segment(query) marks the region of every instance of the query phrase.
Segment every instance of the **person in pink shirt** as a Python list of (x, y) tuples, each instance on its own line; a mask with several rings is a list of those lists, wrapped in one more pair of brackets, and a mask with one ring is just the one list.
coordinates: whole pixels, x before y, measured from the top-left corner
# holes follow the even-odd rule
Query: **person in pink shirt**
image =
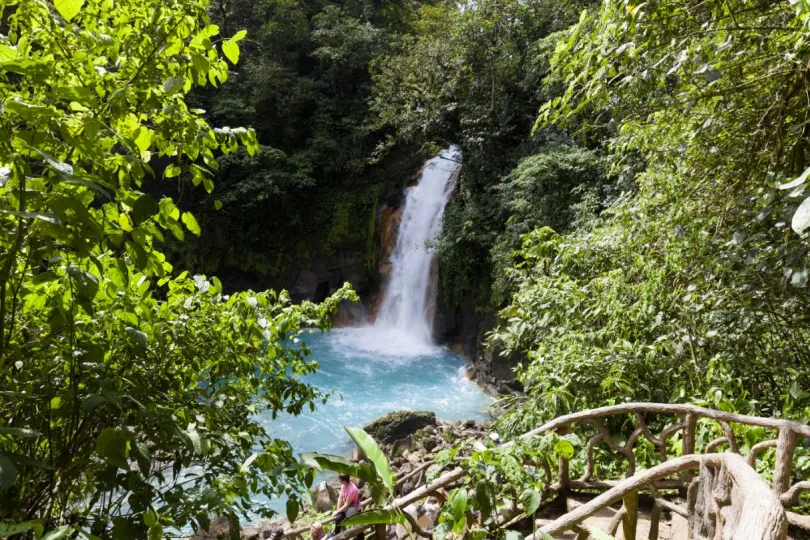
[(336, 534), (341, 531), (340, 523), (347, 518), (361, 511), (361, 506), (359, 490), (351, 481), (350, 475), (340, 473), (338, 477), (341, 484), (341, 488), (337, 504), (337, 509), (333, 515), (335, 518), (335, 524), (334, 533)]

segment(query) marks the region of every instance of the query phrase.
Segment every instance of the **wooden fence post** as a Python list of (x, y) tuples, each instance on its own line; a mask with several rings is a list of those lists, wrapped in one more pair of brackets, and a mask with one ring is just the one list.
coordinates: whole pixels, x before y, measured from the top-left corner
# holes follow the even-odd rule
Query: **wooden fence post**
[(778, 497), (787, 491), (790, 485), (792, 469), (792, 462), (797, 440), (796, 433), (787, 426), (780, 428), (777, 443), (776, 461), (775, 466), (772, 489)]
[[(569, 486), (569, 460), (561, 456), (559, 457), (558, 464), (558, 479), (560, 486), (560, 492), (565, 496)], [(557, 434), (560, 436), (564, 436), (570, 433), (570, 427), (566, 425), (557, 429)]]
[[(685, 416), (685, 424), (683, 433), (682, 450), (682, 455), (694, 454), (695, 452), (696, 426), (697, 418), (694, 413), (687, 413)], [(684, 470), (680, 475), (682, 481), (688, 485), (691, 481), (693, 477), (693, 470)]]

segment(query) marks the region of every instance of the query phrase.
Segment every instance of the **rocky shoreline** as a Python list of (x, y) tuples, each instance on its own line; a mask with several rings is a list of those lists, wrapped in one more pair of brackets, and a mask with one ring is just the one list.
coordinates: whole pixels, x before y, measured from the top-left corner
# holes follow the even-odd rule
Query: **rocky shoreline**
[[(435, 414), (430, 412), (398, 411), (384, 416), (364, 428), (374, 437), (387, 457), (398, 481), (395, 490), (396, 497), (406, 495), (422, 482), (430, 464), (440, 451), (451, 449), (464, 440), (485, 438), (492, 426), (492, 422), (469, 420), (461, 422), (437, 420)], [(274, 520), (260, 520), (242, 528), (223, 515), (212, 520), (208, 531), (199, 531), (187, 540), (258, 540), (274, 538), (303, 538), (307, 536), (308, 525), (315, 521), (328, 521), (336, 504), (340, 487), (337, 479), (319, 482), (312, 490), (312, 504), (302, 509), (302, 513), (292, 525), (285, 517)], [(427, 502), (410, 510), (423, 528), (432, 526), (438, 511)], [(371, 488), (361, 480), (356, 480), (363, 501), (371, 497)], [(391, 526), (388, 538), (408, 538), (404, 528)], [(363, 457), (359, 449), (354, 448), (349, 459), (355, 462), (363, 462)]]

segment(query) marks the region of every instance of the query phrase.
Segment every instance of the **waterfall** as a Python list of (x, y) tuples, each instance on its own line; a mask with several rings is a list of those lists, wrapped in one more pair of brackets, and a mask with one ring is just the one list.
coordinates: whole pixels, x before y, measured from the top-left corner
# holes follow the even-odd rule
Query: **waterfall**
[(460, 168), (458, 147), (452, 146), (438, 156), (427, 161), (417, 184), (407, 190), (401, 221), (395, 246), (390, 258), (391, 272), (374, 327), (388, 332), (394, 331), (410, 338), (415, 344), (432, 345), (431, 311), (436, 302), (436, 289), (432, 286), (431, 271), (434, 254), (427, 244), (436, 238), (441, 230), (442, 218), (446, 206), (455, 187), (455, 181)]

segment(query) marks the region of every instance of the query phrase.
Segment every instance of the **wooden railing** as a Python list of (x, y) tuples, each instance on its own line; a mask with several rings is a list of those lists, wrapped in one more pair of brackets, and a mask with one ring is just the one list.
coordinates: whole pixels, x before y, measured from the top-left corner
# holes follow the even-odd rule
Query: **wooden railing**
[[(612, 497), (620, 491), (623, 505), (619, 513), (625, 540), (635, 540), (638, 517), (638, 493), (644, 491), (656, 492), (668, 489), (687, 489), (689, 494), (685, 508), (658, 497), (652, 513), (653, 520), (657, 520), (663, 508), (682, 514), (690, 520), (690, 538), (704, 538), (694, 526), (699, 499), (692, 494), (703, 493), (700, 482), (715, 469), (734, 472), (734, 482), (743, 482), (743, 475), (736, 463), (742, 463), (759, 479), (759, 483), (748, 482), (759, 501), (776, 500), (790, 524), (810, 530), (810, 519), (784, 509), (795, 505), (801, 492), (810, 489), (810, 481), (801, 481), (791, 484), (793, 460), (797, 442), (800, 437), (810, 438), (810, 426), (793, 421), (735, 414), (689, 405), (645, 403), (629, 403), (620, 405), (583, 411), (557, 418), (521, 436), (526, 439), (553, 431), (562, 435), (570, 432), (574, 424), (589, 423), (597, 432), (586, 444), (586, 466), (584, 474), (576, 480), (569, 479), (568, 459), (560, 457), (558, 467), (558, 483), (553, 489), (562, 494), (575, 490), (609, 490), (586, 505), (590, 508), (596, 501), (612, 500), (597, 507), (595, 512), (617, 502)], [(594, 448), (601, 443), (627, 461), (624, 481), (594, 480)], [(743, 462), (732, 424), (766, 428), (776, 432), (776, 438), (753, 445)], [(661, 464), (636, 476), (636, 461), (633, 448), (643, 436), (657, 449)], [(622, 415), (634, 416), (636, 426), (623, 445), (616, 444), (603, 423), (603, 419)], [(776, 448), (772, 485), (762, 493), (763, 481), (754, 472), (758, 456), (767, 448)], [(724, 435), (708, 442), (703, 449), (704, 454), (696, 454), (696, 433), (698, 422), (705, 419), (717, 423)], [(656, 436), (650, 432), (645, 416), (651, 414), (677, 416)], [(682, 432), (681, 458), (670, 460), (668, 453), (668, 439), (678, 432)], [(719, 455), (711, 453), (724, 445), (729, 453)], [(745, 536), (745, 538), (781, 538), (785, 536)], [(566, 529), (553, 530), (576, 530), (581, 518)], [(652, 527), (650, 538), (657, 538), (657, 527)], [(699, 478), (693, 476), (696, 468), (700, 468)], [(672, 478), (676, 471), (678, 478)]]
[(763, 480), (738, 454), (725, 453), (721, 454), (692, 454), (673, 459), (624, 480), (604, 493), (539, 529), (538, 533), (529, 536), (527, 540), (541, 540), (542, 533), (553, 535), (570, 530), (578, 532), (580, 538), (588, 538), (588, 532), (579, 526), (583, 521), (597, 512), (621, 500), (625, 504), (616, 514), (606, 533), (615, 534), (621, 521), (625, 540), (636, 539), (637, 516), (632, 513), (638, 506), (627, 504), (629, 499), (656, 482), (677, 474), (698, 469), (699, 473), (690, 490), (687, 507), (682, 510), (663, 499), (656, 498), (650, 517), (650, 539), (657, 539), (662, 510), (666, 509), (681, 514), (688, 519), (690, 540), (781, 540), (786, 538), (788, 523), (786, 513), (780, 501)]
[[(793, 459), (799, 438), (810, 438), (810, 426), (789, 420), (740, 415), (689, 405), (645, 403), (629, 403), (620, 405), (588, 410), (560, 417), (522, 435), (525, 439), (551, 432), (566, 436), (578, 424), (589, 424), (596, 432), (585, 444), (585, 471), (579, 478), (570, 479), (569, 459), (560, 456), (557, 467), (557, 482), (550, 490), (564, 497), (576, 491), (604, 492), (593, 499), (541, 528), (542, 532), (553, 535), (568, 531), (576, 531), (581, 539), (589, 534), (581, 528), (582, 522), (595, 513), (621, 501), (623, 506), (616, 512), (607, 532), (614, 534), (620, 525), (625, 540), (636, 540), (639, 515), (639, 493), (651, 493), (653, 502), (650, 518), (650, 539), (658, 538), (659, 522), (663, 511), (679, 514), (688, 519), (690, 540), (780, 540), (786, 537), (788, 524), (810, 530), (810, 518), (787, 510), (797, 503), (800, 493), (810, 489), (810, 481), (792, 482)], [(595, 479), (594, 452), (598, 445), (603, 445), (627, 462), (623, 480)], [(403, 508), (429, 495), (440, 496), (440, 488), (450, 488), (464, 480), (463, 470), (456, 469), (392, 503), (389, 507)], [(775, 432), (775, 438), (754, 445), (745, 457), (741, 456), (734, 425), (761, 427)], [(656, 450), (661, 464), (637, 473), (634, 448), (642, 438), (648, 440)], [(604, 423), (611, 417), (633, 417), (633, 428), (623, 445), (615, 442)], [(775, 448), (775, 464), (771, 486), (755, 472), (757, 458), (768, 448)], [(722, 435), (710, 441), (701, 449), (695, 448), (699, 422), (716, 422)], [(681, 432), (680, 457), (670, 458), (670, 437)], [(352, 538), (368, 527), (359, 527), (337, 534), (335, 540)], [(664, 425), (657, 436), (651, 432), (647, 418), (657, 416), (656, 425)], [(685, 501), (660, 495), (674, 490), (687, 494)], [(430, 537), (430, 531), (423, 531), (413, 524), (417, 536)], [(675, 417), (670, 423), (661, 422), (661, 416)], [(725, 453), (714, 453), (721, 448), (727, 448)], [(291, 531), (286, 536), (293, 536), (300, 531)], [(381, 528), (377, 533), (384, 538)]]

